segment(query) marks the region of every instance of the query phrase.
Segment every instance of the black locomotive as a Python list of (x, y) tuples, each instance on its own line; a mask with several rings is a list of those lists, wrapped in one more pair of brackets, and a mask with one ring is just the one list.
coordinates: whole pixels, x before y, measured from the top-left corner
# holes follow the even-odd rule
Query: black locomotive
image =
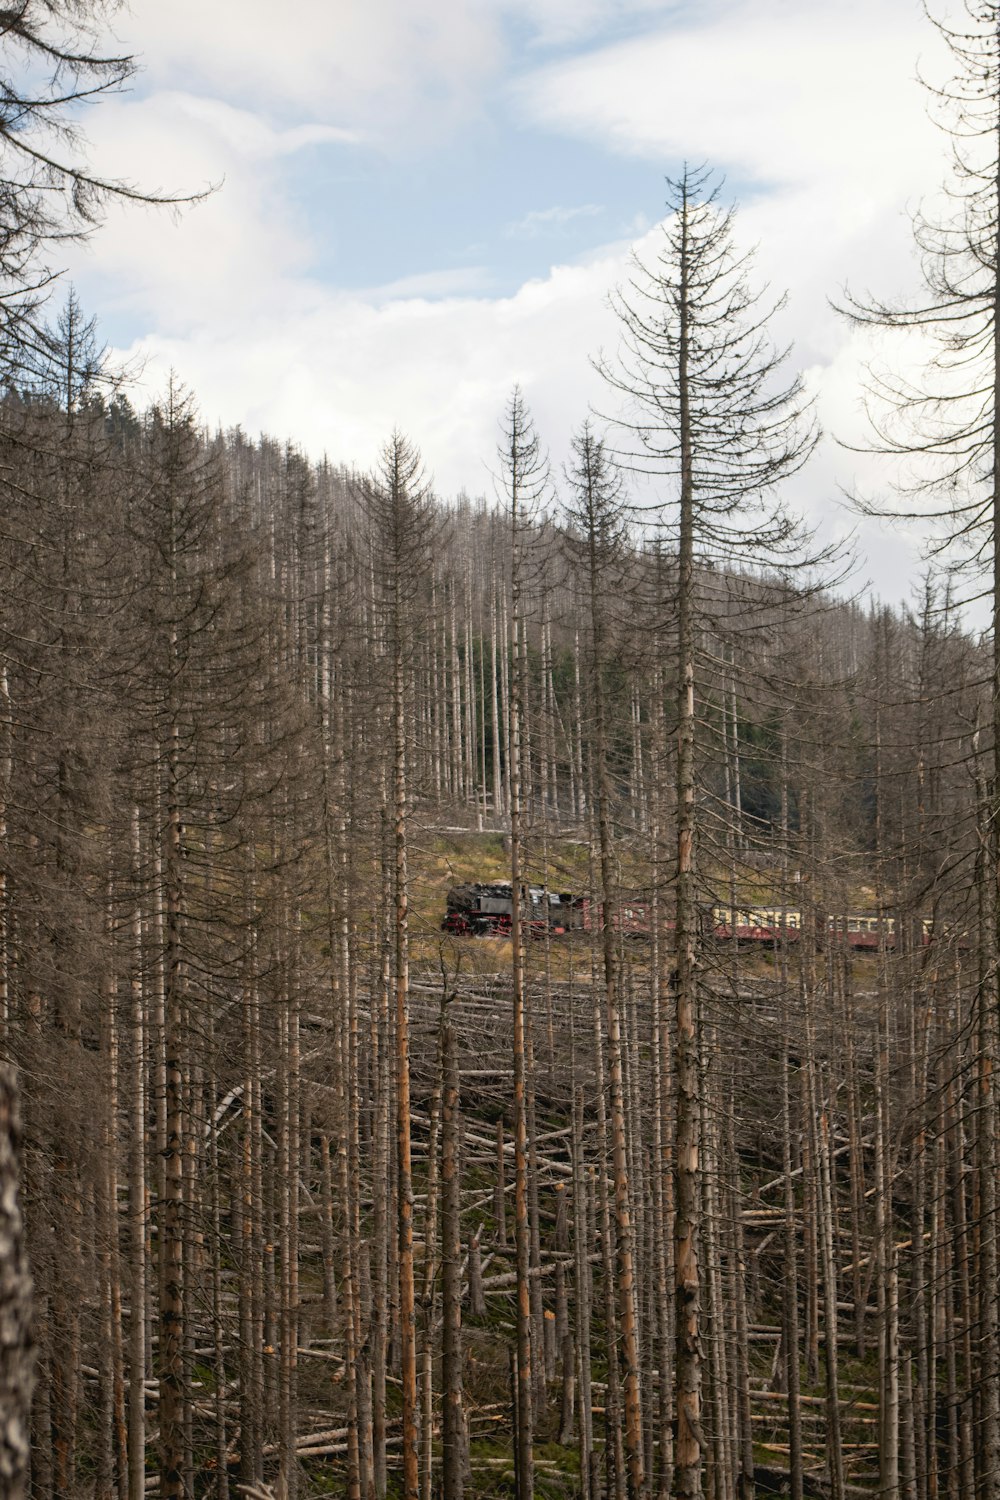
[[(455, 935), (500, 936), (509, 935), (512, 927), (513, 889), (509, 881), (463, 884), (450, 889), (447, 896), (447, 908), (442, 929)], [(573, 905), (580, 899), (570, 895), (551, 892), (537, 886), (527, 885), (521, 887), (521, 916), (528, 933), (536, 936), (545, 934), (562, 935), (572, 926), (581, 924), (573, 919)]]

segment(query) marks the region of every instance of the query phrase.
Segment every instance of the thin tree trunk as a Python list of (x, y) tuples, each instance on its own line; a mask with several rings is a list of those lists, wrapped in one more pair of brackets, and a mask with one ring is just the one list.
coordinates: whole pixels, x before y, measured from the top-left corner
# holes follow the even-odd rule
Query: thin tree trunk
[(129, 1093), (128, 1190), (129, 1214), (129, 1287), (131, 1310), (129, 1327), (128, 1466), (128, 1500), (144, 1500), (146, 1464), (145, 1396), (146, 1352), (146, 1262), (145, 1255), (146, 1221), (145, 1141), (146, 1135), (145, 1049), (145, 1019), (143, 969), (142, 916), (139, 894), (140, 837), (138, 808), (134, 808), (131, 821), (132, 873), (135, 884), (135, 901), (131, 918), (131, 1031)]
[(679, 1500), (700, 1500), (702, 1487), (703, 1437), (701, 1426), (701, 1278), (699, 1266), (698, 1229), (700, 1191), (697, 1008), (695, 852), (696, 824), (695, 783), (694, 538), (694, 474), (688, 383), (689, 340), (687, 218), (682, 214), (682, 249), (680, 262), (678, 395), (680, 407), (681, 480), (678, 567), (677, 821), (675, 1030), (674, 1041), (676, 1207), (674, 1220), (676, 1432), (674, 1458), (674, 1492)]
[(0, 1489), (9, 1500), (25, 1500), (34, 1369), (34, 1353), (32, 1333), (32, 1283), (27, 1261), (19, 1196), (19, 1166), (21, 1130), (17, 1082), (14, 1068), (0, 1063)]
[(159, 1421), (160, 1439), (161, 1500), (183, 1500), (185, 1383), (184, 1372), (184, 1337), (185, 1333), (183, 1175), (186, 1140), (182, 1060), (184, 1011), (181, 945), (181, 870), (182, 848), (180, 793), (180, 731), (175, 723), (170, 727), (167, 755), (166, 843), (164, 865), (166, 920), (165, 945), (165, 1093), (166, 1127), (163, 1205), (159, 1236), (161, 1265)]
[(442, 1435), (442, 1500), (462, 1500), (465, 1468), (465, 1428), (463, 1408), (461, 1235), (460, 1122), (459, 1076), (455, 1030), (449, 1013), (450, 1005), (446, 996), (443, 1007), (442, 1061), (443, 1065), (442, 1119), (442, 1367), (443, 1430)]

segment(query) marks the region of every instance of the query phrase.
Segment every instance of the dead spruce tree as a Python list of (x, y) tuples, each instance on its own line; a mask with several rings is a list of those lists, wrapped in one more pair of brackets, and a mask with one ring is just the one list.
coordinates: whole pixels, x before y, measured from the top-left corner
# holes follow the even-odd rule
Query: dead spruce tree
[(413, 1196), (410, 1110), (409, 1006), (408, 737), (413, 715), (409, 687), (417, 602), (422, 580), (428, 571), (433, 534), (431, 497), (418, 450), (397, 430), (382, 448), (378, 468), (363, 486), (363, 502), (369, 525), (376, 604), (389, 677), (394, 833), (394, 921), (399, 1309), (402, 1374), (403, 1476), (405, 1500), (417, 1500), (419, 1493), (418, 1403), (413, 1234)]
[(775, 349), (766, 330), (771, 313), (748, 281), (749, 257), (734, 246), (734, 213), (724, 208), (706, 170), (687, 170), (671, 181), (658, 249), (646, 263), (635, 258), (629, 281), (612, 296), (621, 331), (618, 355), (598, 360), (599, 371), (622, 402), (615, 416), (620, 456), (632, 469), (670, 484), (673, 496), (650, 514), (676, 548), (677, 791), (675, 1035), (676, 1118), (674, 1239), (676, 1320), (675, 1349), (676, 1435), (674, 1490), (678, 1497), (701, 1496), (705, 1447), (702, 1425), (701, 1272), (699, 1266), (699, 1008), (696, 861), (698, 834), (695, 764), (699, 566), (787, 562), (800, 548), (800, 532), (772, 492), (807, 460), (816, 440), (798, 379), (782, 380), (783, 353)]
[(614, 869), (610, 771), (608, 761), (609, 730), (604, 681), (610, 662), (612, 628), (611, 601), (621, 596), (625, 580), (628, 537), (622, 480), (601, 440), (588, 422), (573, 442), (573, 456), (567, 475), (573, 494), (566, 511), (570, 527), (567, 541), (576, 570), (590, 637), (590, 682), (602, 913), (602, 940), (611, 1095), (612, 1148), (618, 1266), (618, 1311), (624, 1367), (625, 1445), (629, 1496), (638, 1497), (646, 1493), (635, 1284), (633, 1215), (627, 1159), (618, 947), (617, 886)]
[(522, 843), (521, 814), (522, 752), (521, 736), (527, 650), (524, 589), (525, 552), (533, 514), (549, 485), (548, 467), (520, 388), (515, 387), (508, 402), (498, 452), (500, 489), (510, 525), (511, 573), (508, 646), (510, 659), (508, 730), (508, 788), (510, 827), (510, 871), (512, 890), (513, 1091), (515, 1182), (515, 1241), (517, 1288), (517, 1411), (515, 1468), (519, 1500), (530, 1500), (534, 1493), (533, 1458), (532, 1363), (542, 1352), (531, 1348), (531, 1307), (529, 1278), (530, 1234), (528, 1211), (528, 1154), (524, 955), (520, 896)]

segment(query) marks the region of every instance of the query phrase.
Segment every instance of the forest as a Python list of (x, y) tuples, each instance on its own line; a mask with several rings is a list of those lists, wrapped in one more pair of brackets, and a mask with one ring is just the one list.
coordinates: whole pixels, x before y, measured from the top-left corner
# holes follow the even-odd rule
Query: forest
[[(436, 494), (413, 435), (390, 429), (373, 470), (314, 459), (283, 440), (207, 428), (178, 378), (142, 410), (73, 292), (53, 314), (41, 265), (66, 226), (83, 233), (123, 187), (22, 153), (15, 118), (37, 106), (5, 82), (0, 300), (0, 1487), (13, 1500), (268, 1500), (505, 1497), (527, 1500), (747, 1500), (756, 1495), (996, 1500), (1000, 1487), (1000, 1305), (997, 1135), (1000, 1026), (1000, 7), (971, 0), (961, 29), (945, 31), (956, 75), (942, 98), (955, 157), (945, 218), (916, 222), (924, 299), (911, 304), (844, 299), (843, 314), (901, 353), (871, 378), (872, 444), (907, 475), (880, 514), (924, 519), (935, 559), (909, 609), (852, 595), (847, 555), (818, 541), (786, 507), (781, 488), (809, 463), (819, 432), (793, 354), (777, 348), (738, 220), (709, 171), (670, 179), (659, 255), (611, 294), (622, 342), (599, 361), (609, 411), (582, 417), (565, 470), (555, 472), (520, 385), (499, 408), (488, 494)], [(125, 82), (127, 65), (82, 51), (54, 70), (51, 103)], [(77, 25), (76, 6), (25, 4), (4, 31), (54, 69), (41, 14)], [(509, 890), (503, 922), (480, 931), (454, 915), (480, 885)], [(969, 626), (968, 600), (988, 601), (990, 629)], [(568, 893), (583, 920), (551, 918)], [(912, 368), (914, 330), (931, 354)]]

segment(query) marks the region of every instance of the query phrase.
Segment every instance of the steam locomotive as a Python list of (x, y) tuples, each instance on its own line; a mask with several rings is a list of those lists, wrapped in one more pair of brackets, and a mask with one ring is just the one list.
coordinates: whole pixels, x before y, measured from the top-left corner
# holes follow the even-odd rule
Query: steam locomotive
[[(703, 909), (700, 916), (703, 933), (719, 941), (772, 947), (797, 943), (806, 929), (814, 931), (818, 943), (822, 938), (822, 916), (817, 920), (794, 909), (781, 907), (739, 908), (718, 905)], [(513, 895), (509, 880), (458, 885), (448, 891), (442, 930), (457, 936), (507, 936), (512, 927)], [(530, 883), (521, 887), (521, 918), (526, 935), (561, 937), (578, 931), (587, 932), (603, 925), (603, 906), (589, 897), (569, 892), (556, 892)], [(888, 915), (864, 914), (832, 914), (826, 917), (826, 946), (860, 952), (893, 951), (897, 942), (896, 920)], [(649, 938), (652, 927), (652, 903), (642, 894), (622, 897), (614, 909), (613, 926), (626, 937)], [(927, 945), (933, 938), (933, 922), (925, 918), (920, 923), (920, 941)], [(672, 918), (663, 923), (668, 932), (674, 929)]]
[[(508, 880), (499, 882), (465, 884), (454, 887), (447, 893), (447, 909), (442, 925), (443, 931), (462, 936), (505, 936), (511, 933), (513, 906), (512, 886)], [(522, 886), (521, 901), (521, 916), (526, 929), (531, 935), (563, 935), (573, 927), (581, 925), (576, 919), (580, 899), (568, 893), (552, 892), (537, 886)]]

